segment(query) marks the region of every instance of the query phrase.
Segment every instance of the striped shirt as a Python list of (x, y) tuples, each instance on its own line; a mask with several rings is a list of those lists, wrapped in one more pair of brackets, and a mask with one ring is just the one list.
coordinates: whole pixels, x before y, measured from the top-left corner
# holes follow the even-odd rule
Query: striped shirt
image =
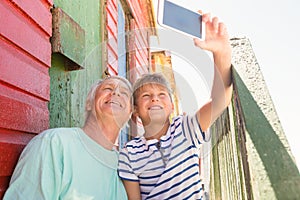
[(200, 146), (205, 140), (205, 136), (201, 129), (196, 116), (183, 116), (181, 115), (174, 118), (173, 119), (167, 133), (161, 137), (159, 142), (157, 139), (146, 140), (144, 137), (137, 137), (127, 143), (120, 153), (119, 162), (119, 175), (122, 179), (132, 181), (139, 181), (141, 191), (142, 199), (202, 199), (202, 186), (199, 169), (199, 150)]

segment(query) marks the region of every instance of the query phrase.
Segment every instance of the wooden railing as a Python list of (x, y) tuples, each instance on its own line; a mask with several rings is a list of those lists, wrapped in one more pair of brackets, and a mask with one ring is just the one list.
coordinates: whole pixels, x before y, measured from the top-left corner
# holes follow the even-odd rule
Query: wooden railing
[(298, 199), (300, 188), (300, 177), (298, 169), (276, 112), (249, 40), (245, 38), (236, 38), (231, 40), (233, 51), (233, 77), (234, 91), (231, 105), (228, 108), (210, 129), (212, 135), (210, 157), (210, 188), (209, 193), (210, 199), (234, 200), (235, 199)]

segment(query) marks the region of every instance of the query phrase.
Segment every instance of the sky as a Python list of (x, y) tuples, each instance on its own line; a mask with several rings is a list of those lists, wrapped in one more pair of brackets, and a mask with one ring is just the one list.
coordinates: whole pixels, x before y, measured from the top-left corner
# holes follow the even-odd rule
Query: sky
[[(298, 166), (300, 169), (300, 138), (298, 130), (300, 109), (300, 92), (299, 88), (300, 84), (300, 58), (299, 54), (300, 42), (300, 27), (299, 23), (300, 17), (300, 1), (292, 0), (281, 1), (277, 0), (273, 1), (269, 0), (264, 1), (254, 0), (249, 1), (233, 0), (225, 0), (221, 1), (213, 0), (170, 0), (173, 2), (195, 11), (200, 10), (204, 12), (209, 12), (214, 16), (219, 17), (220, 21), (224, 22), (231, 38), (236, 37), (245, 37), (249, 39), (262, 72), (278, 116)], [(200, 83), (205, 92), (201, 95), (208, 96), (207, 89), (210, 83), (205, 81)], [(173, 64), (180, 61), (180, 55), (176, 55), (172, 57)], [(196, 89), (190, 88), (193, 94), (197, 95)], [(156, 0), (154, 0), (154, 8), (156, 5)], [(189, 80), (194, 79), (189, 76)], [(192, 85), (193, 83), (187, 83)]]

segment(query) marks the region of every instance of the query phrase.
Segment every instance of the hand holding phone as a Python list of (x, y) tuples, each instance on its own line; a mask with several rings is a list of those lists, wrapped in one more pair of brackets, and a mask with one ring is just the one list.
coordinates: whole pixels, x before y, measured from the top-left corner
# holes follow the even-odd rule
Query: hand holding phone
[(175, 31), (193, 38), (197, 38), (201, 40), (205, 40), (205, 23), (202, 22), (202, 16), (200, 13), (192, 11), (188, 9), (178, 5), (166, 0), (159, 0), (158, 7), (158, 18), (157, 16), (158, 24), (163, 27), (168, 28)]

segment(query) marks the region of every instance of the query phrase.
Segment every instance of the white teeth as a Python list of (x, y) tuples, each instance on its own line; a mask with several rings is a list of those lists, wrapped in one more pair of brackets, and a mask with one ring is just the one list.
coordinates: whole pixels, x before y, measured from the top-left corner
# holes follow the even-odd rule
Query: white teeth
[(152, 106), (148, 109), (151, 110), (158, 110), (162, 109), (162, 107), (157, 105), (153, 106)]
[(117, 105), (121, 107), (122, 107), (120, 103), (115, 101), (110, 101), (107, 103)]

